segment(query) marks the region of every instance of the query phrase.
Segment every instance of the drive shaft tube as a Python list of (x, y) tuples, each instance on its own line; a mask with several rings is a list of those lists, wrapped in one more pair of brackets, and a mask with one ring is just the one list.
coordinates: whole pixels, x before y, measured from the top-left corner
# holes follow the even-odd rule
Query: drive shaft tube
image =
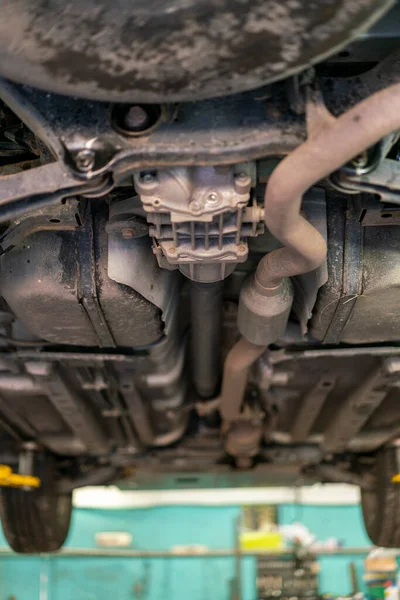
[[(400, 129), (400, 84), (396, 84), (374, 94), (361, 102), (336, 119), (325, 110), (319, 113), (325, 116), (311, 125), (309, 138), (280, 162), (273, 172), (266, 187), (264, 209), (265, 224), (271, 233), (282, 243), (283, 247), (263, 257), (250, 284), (251, 289), (244, 293), (256, 295), (261, 289), (266, 291), (260, 295), (260, 303), (274, 303), (287, 279), (319, 268), (326, 258), (327, 246), (323, 237), (300, 213), (301, 204), (304, 193), (314, 185), (393, 132)], [(243, 385), (235, 387), (227, 385), (227, 381), (236, 377), (237, 362), (227, 359), (224, 366), (221, 402), (221, 413), (223, 418), (228, 412), (230, 421), (234, 418), (233, 412), (226, 407), (231, 404), (239, 417), (243, 396)], [(255, 343), (263, 337), (255, 334), (254, 323), (246, 326), (246, 319), (240, 317), (246, 298), (243, 294), (239, 310), (239, 328), (242, 335), (251, 343)], [(282, 325), (282, 314), (270, 317), (280, 321), (280, 327), (274, 327), (269, 320), (265, 319), (265, 328), (272, 334), (264, 337), (264, 349), (276, 340)], [(239, 340), (231, 351), (234, 355), (239, 352), (244, 340)], [(239, 363), (241, 382), (244, 376), (243, 365)], [(263, 306), (254, 311), (257, 317), (263, 312)], [(246, 360), (246, 375), (252, 365)], [(262, 352), (254, 354), (254, 362)], [(308, 117), (312, 114), (308, 105)], [(284, 315), (287, 321), (288, 312)]]
[(215, 396), (218, 391), (222, 370), (221, 347), (222, 319), (222, 309), (224, 282), (220, 281), (213, 283), (203, 283), (191, 281), (190, 286), (191, 318), (192, 368), (193, 381), (195, 390), (200, 397), (207, 399)]

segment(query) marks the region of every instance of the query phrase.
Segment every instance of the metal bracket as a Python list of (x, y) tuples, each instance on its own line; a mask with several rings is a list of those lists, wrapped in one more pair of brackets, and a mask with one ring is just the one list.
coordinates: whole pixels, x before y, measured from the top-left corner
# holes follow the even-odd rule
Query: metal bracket
[(63, 162), (53, 162), (48, 164), (25, 171), (10, 175), (0, 176), (0, 223), (11, 220), (33, 210), (38, 210), (48, 205), (59, 203), (65, 198), (76, 195), (101, 196), (109, 192), (113, 185), (109, 178), (98, 177), (89, 181), (81, 180), (68, 171)]
[(328, 396), (331, 392), (334, 386), (336, 378), (328, 375), (323, 374), (303, 400), (298, 414), (296, 417), (291, 433), (293, 442), (301, 442), (305, 441), (310, 433), (321, 410)]
[[(89, 180), (112, 171), (117, 177), (126, 177), (135, 170), (143, 168), (177, 166), (235, 164), (258, 158), (285, 154), (304, 141), (306, 134), (304, 120), (290, 111), (280, 111), (280, 98), (269, 99), (268, 108), (264, 97), (259, 97), (259, 91), (248, 92), (227, 97), (182, 104), (171, 110), (155, 129), (141, 136), (125, 136), (114, 126), (109, 104), (49, 94), (27, 86), (21, 86), (0, 78), (0, 97), (31, 130), (50, 147), (57, 158), (63, 161), (78, 178)], [(79, 164), (82, 151), (92, 153), (92, 164), (86, 169)]]
[(56, 206), (51, 205), (41, 209), (30, 211), (26, 214), (22, 215), (14, 221), (0, 237), (0, 256), (24, 241), (28, 237), (35, 232), (47, 230), (52, 231), (74, 231), (81, 227), (84, 220), (84, 214), (82, 210), (82, 204), (76, 198), (69, 198), (63, 203)]
[(362, 291), (362, 261), (363, 243), (362, 228), (357, 215), (349, 209), (346, 221), (343, 272), (343, 291), (328, 329), (325, 335), (324, 344), (337, 344), (348, 321), (354, 308), (357, 297)]
[(347, 194), (369, 193), (378, 195), (382, 202), (396, 204), (400, 204), (400, 163), (394, 160), (385, 158), (374, 170), (364, 174), (351, 174), (345, 169), (340, 170), (331, 176), (331, 182), (336, 189)]
[(387, 394), (387, 390), (385, 386), (387, 379), (380, 365), (349, 395), (338, 409), (333, 419), (324, 433), (324, 438), (323, 447), (326, 452), (342, 452), (346, 450), (350, 442), (362, 428), (376, 408), (382, 403)]
[(107, 226), (108, 240), (108, 276), (116, 282), (130, 286), (162, 311), (162, 317), (168, 329), (174, 314), (179, 286), (179, 282), (175, 273), (160, 268), (152, 251), (150, 238), (142, 233), (147, 233), (147, 229), (131, 227), (129, 236), (125, 236), (127, 215), (133, 216), (130, 199), (114, 202), (110, 206), (110, 226)]

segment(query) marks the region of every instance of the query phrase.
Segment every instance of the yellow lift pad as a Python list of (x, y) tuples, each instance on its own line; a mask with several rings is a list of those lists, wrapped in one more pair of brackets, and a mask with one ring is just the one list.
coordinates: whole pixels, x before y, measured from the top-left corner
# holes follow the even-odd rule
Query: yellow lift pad
[(12, 471), (11, 467), (4, 465), (0, 465), (0, 486), (20, 488), (18, 487), (25, 487), (40, 488), (40, 479), (34, 476), (17, 474)]

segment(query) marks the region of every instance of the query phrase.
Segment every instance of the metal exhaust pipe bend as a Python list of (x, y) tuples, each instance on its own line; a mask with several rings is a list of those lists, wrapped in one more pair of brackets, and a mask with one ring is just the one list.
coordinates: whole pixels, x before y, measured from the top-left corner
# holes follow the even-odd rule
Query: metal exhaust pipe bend
[(258, 359), (265, 350), (264, 346), (255, 345), (242, 337), (231, 349), (225, 360), (221, 394), (220, 413), (225, 427), (235, 420), (240, 413), (241, 406), (247, 382), (247, 377), (249, 369), (254, 362)]
[(325, 178), (386, 136), (400, 128), (400, 83), (373, 94), (336, 119), (332, 117), (313, 128), (309, 139), (283, 159), (273, 172), (268, 182), (265, 195), (264, 216), (266, 225), (270, 232), (283, 244), (284, 248), (271, 252), (261, 260), (257, 269), (257, 279), (263, 287), (269, 288), (278, 286), (283, 278), (296, 276), (316, 269), (325, 259), (327, 249), (325, 241), (318, 231), (300, 215), (300, 211), (303, 194), (319, 181)]
[[(265, 196), (265, 223), (270, 232), (285, 246), (268, 254), (260, 262), (246, 294), (254, 301), (258, 297), (262, 303), (273, 303), (280, 295), (282, 285), (288, 278), (314, 270), (325, 260), (327, 249), (326, 242), (321, 235), (300, 213), (303, 194), (314, 185), (392, 132), (400, 130), (400, 83), (373, 94), (336, 119), (322, 106), (308, 105), (309, 138), (279, 163), (268, 181)], [(228, 381), (246, 381), (252, 363), (250, 359), (254, 355), (253, 363), (262, 352), (248, 350), (245, 341), (241, 339), (229, 354), (224, 367), (220, 408), (223, 419), (228, 416), (230, 423), (239, 416), (244, 390), (243, 382), (238, 386), (229, 385)], [(246, 334), (245, 319), (240, 317), (241, 309), (239, 305), (239, 329), (250, 345), (255, 343), (254, 337)], [(248, 316), (251, 310), (251, 302), (245, 306), (243, 315)], [(279, 338), (264, 340), (264, 349)], [(261, 311), (253, 313), (260, 323), (263, 316)], [(249, 360), (243, 360), (239, 353), (244, 350)], [(276, 335), (277, 328), (270, 327), (266, 326)], [(246, 304), (242, 296), (240, 304)], [(254, 321), (251, 333), (255, 330)]]

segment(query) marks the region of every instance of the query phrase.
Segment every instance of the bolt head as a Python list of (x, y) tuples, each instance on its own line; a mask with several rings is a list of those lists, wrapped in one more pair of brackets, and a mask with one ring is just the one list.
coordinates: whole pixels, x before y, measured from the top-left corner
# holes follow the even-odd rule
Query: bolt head
[(357, 168), (364, 168), (368, 166), (368, 156), (366, 152), (363, 152), (354, 158), (352, 162), (353, 166)]
[(128, 130), (137, 131), (145, 130), (148, 126), (149, 121), (149, 117), (144, 107), (140, 105), (134, 105), (129, 108), (124, 118), (124, 125)]
[(192, 213), (198, 213), (202, 210), (202, 206), (200, 202), (196, 200), (195, 200), (191, 202), (190, 201), (189, 208)]
[(125, 228), (121, 229), (121, 234), (123, 238), (124, 239), (130, 239), (133, 237), (134, 233), (133, 229), (131, 228)]
[(145, 173), (142, 178), (142, 181), (145, 183), (152, 183), (154, 181), (154, 177), (152, 173)]
[(251, 178), (245, 173), (244, 172), (237, 174), (235, 177), (234, 183), (235, 191), (239, 194), (245, 194), (249, 192), (251, 187)]
[(81, 150), (76, 154), (75, 161), (76, 166), (80, 172), (87, 172), (92, 170), (94, 166), (95, 162), (95, 155), (94, 150), (87, 148)]
[(210, 191), (206, 196), (206, 198), (205, 199), (207, 204), (212, 205), (218, 205), (221, 200), (221, 198), (219, 194), (215, 191)]

